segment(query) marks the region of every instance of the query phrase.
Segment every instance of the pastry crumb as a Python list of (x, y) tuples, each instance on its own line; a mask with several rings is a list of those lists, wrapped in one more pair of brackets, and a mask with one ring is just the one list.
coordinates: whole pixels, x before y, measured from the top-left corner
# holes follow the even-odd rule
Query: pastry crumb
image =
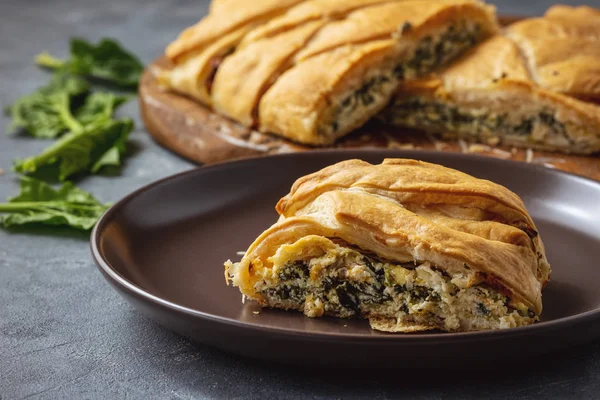
[(439, 141), (435, 141), (434, 144), (435, 149), (438, 151), (443, 151), (448, 145), (447, 143)]
[(487, 144), (491, 146), (495, 146), (499, 144), (500, 140), (500, 138), (496, 136), (495, 136), (487, 139)]
[(551, 157), (537, 157), (532, 160), (533, 163), (542, 164), (547, 164), (564, 163), (565, 161), (564, 159)]
[(259, 315), (261, 313), (258, 311), (253, 311), (252, 313), (255, 315)]
[(512, 157), (512, 153), (510, 152), (495, 148), (491, 151), (495, 154), (501, 157), (502, 158), (510, 158)]
[(526, 161), (527, 163), (531, 163), (533, 161), (534, 153), (532, 149), (530, 148), (529, 147), (526, 151)]
[(236, 253), (237, 255), (241, 255), (241, 256), (245, 255), (245, 251), (237, 251)]
[(468, 152), (471, 153), (489, 152), (491, 151), (491, 147), (486, 145), (480, 144), (470, 144), (468, 147)]
[(392, 142), (389, 142), (387, 146), (388, 148), (393, 149), (410, 150), (415, 149), (415, 148), (414, 144), (410, 143), (403, 144), (398, 142), (394, 142), (396, 141)]

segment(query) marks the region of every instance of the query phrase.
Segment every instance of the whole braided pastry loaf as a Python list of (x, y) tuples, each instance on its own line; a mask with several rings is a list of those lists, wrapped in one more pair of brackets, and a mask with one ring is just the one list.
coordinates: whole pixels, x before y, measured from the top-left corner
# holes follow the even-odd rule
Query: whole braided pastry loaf
[(214, 0), (207, 16), (195, 25), (188, 28), (167, 48), (166, 54), (172, 63), (172, 68), (155, 70), (159, 82), (166, 87), (194, 98), (215, 111), (249, 127), (276, 134), (301, 143), (317, 145), (330, 144), (366, 122), (387, 105), (400, 82), (412, 80), (448, 62), (483, 39), (497, 33), (498, 27), (493, 7), (474, 0)]
[(344, 161), (298, 179), (276, 206), (280, 219), (255, 240), (239, 263), (225, 262), (225, 276), (247, 297), (267, 307), (301, 311), (309, 317), (331, 316), (368, 318), (373, 329), (394, 332), (412, 332), (429, 330), (466, 331), (507, 328), (531, 324), (537, 320), (542, 310), (541, 290), (549, 280), (550, 269), (539, 234), (521, 199), (503, 186), (434, 164), (406, 159), (388, 159), (378, 166), (359, 160)]

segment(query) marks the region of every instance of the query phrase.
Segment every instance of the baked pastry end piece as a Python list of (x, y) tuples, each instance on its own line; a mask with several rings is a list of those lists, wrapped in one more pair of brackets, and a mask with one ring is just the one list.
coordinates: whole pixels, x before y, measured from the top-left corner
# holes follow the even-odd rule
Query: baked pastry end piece
[(501, 36), (496, 36), (471, 49), (468, 53), (436, 76), (430, 77), (401, 84), (387, 109), (380, 114), (379, 118), (394, 125), (411, 127), (441, 135), (449, 139), (462, 139), (487, 143), (579, 154), (590, 154), (600, 151), (600, 107), (539, 86), (531, 79), (517, 47), (511, 39)]
[(436, 81), (423, 82), (410, 88), (406, 87), (378, 117), (394, 125), (410, 127), (438, 134), (447, 139), (459, 139), (482, 142), (491, 145), (499, 144), (540, 150), (579, 154), (592, 154), (600, 151), (600, 107), (571, 98), (536, 88), (527, 83), (504, 79), (485, 88), (478, 88), (449, 91), (438, 85)]
[(531, 324), (537, 321), (542, 310), (541, 291), (549, 279), (550, 271), (541, 239), (521, 200), (506, 188), (438, 165), (411, 160), (389, 159), (376, 166), (359, 160), (344, 161), (296, 180), (289, 194), (278, 202), (279, 221), (260, 235), (249, 248), (240, 262), (226, 261), (225, 279), (239, 288), (243, 295), (258, 302), (265, 307), (300, 311), (310, 317), (332, 316), (343, 318), (355, 317), (368, 319), (373, 329), (391, 332), (411, 332), (438, 330), (453, 332), (509, 328)]

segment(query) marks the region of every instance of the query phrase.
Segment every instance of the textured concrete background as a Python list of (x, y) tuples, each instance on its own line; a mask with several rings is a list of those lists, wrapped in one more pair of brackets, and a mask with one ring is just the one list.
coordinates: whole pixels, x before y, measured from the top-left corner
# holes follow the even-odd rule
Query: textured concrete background
[[(189, 342), (142, 317), (111, 289), (94, 266), (89, 253), (87, 237), (67, 233), (50, 235), (48, 231), (9, 234), (0, 230), (0, 399), (41, 398), (351, 398), (365, 397), (381, 399), (403, 397), (430, 399), (454, 397), (549, 397), (576, 398), (600, 396), (600, 351), (597, 343), (514, 370), (510, 367), (493, 373), (467, 373), (451, 378), (445, 373), (407, 375), (404, 371), (380, 377), (369, 374), (356, 374), (350, 378), (334, 372), (321, 377), (308, 371), (257, 363)], [(2, 1), (0, 5), (0, 104), (4, 106), (47, 81), (49, 75), (33, 66), (32, 58), (43, 49), (58, 55), (66, 54), (68, 37), (76, 35), (95, 40), (105, 36), (115, 37), (147, 62), (158, 56), (166, 45), (182, 29), (198, 20), (207, 8), (208, 1), (76, 0)], [(80, 183), (104, 201), (115, 201), (129, 192), (157, 179), (194, 166), (159, 147), (147, 137), (139, 120), (136, 102), (122, 108), (121, 114), (135, 117), (138, 127), (131, 137), (138, 150), (126, 163), (119, 177), (90, 177)], [(7, 137), (0, 128), (0, 167), (6, 172), (0, 178), (0, 200), (17, 193), (18, 187), (14, 174), (9, 171), (12, 159), (35, 154), (48, 145), (46, 141)], [(540, 14), (551, 1), (500, 0), (495, 2), (502, 13)], [(2, 116), (0, 127), (5, 127), (9, 121)], [(586, 2), (600, 8), (600, 0)]]

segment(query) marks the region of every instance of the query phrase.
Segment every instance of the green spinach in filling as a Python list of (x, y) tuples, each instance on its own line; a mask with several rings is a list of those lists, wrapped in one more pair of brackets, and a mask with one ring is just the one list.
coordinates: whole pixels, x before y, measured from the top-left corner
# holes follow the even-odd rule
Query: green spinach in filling
[[(344, 267), (328, 266), (320, 271), (318, 281), (313, 281), (310, 276), (310, 268), (307, 262), (301, 261), (291, 262), (279, 271), (277, 287), (267, 287), (261, 291), (271, 304), (278, 304), (288, 308), (302, 309), (309, 295), (313, 299), (319, 299), (324, 306), (326, 314), (345, 317), (368, 315), (375, 305), (390, 305), (407, 314), (413, 314), (414, 306), (428, 302), (436, 307), (442, 305), (441, 294), (432, 288), (415, 283), (407, 284), (403, 274), (418, 267), (412, 263), (399, 265), (401, 274), (397, 281), (398, 266), (392, 266), (364, 254), (361, 263), (366, 267), (363, 271), (369, 274), (369, 279), (358, 281), (347, 278), (342, 271), (346, 271)], [(446, 283), (446, 288), (448, 296), (456, 296), (460, 290), (467, 290), (477, 294), (479, 299), (490, 299), (494, 302), (503, 302), (511, 310), (509, 298), (483, 284), (466, 289), (460, 289), (450, 282), (452, 278), (444, 271), (431, 267)], [(473, 305), (473, 313), (483, 316), (495, 315), (482, 300)], [(521, 316), (536, 317), (531, 311), (517, 310)], [(432, 311), (422, 311), (430, 315)]]
[(453, 25), (436, 38), (427, 35), (418, 45), (415, 51), (413, 58), (395, 68), (394, 73), (397, 79), (404, 79), (406, 71), (412, 71), (418, 73), (428, 72), (433, 67), (438, 66), (448, 61), (464, 50), (474, 45), (477, 41), (481, 33), (481, 27), (478, 25), (474, 25), (473, 29), (468, 29), (463, 22), (459, 27)]
[[(427, 36), (420, 41), (411, 59), (396, 66), (392, 72), (393, 78), (397, 80), (403, 80), (428, 71), (435, 67), (448, 61), (464, 50), (474, 45), (481, 34), (481, 28), (478, 24), (469, 30), (464, 22), (457, 25), (452, 25), (438, 37)], [(337, 110), (336, 115), (352, 113), (359, 106), (367, 107), (372, 104), (380, 93), (382, 85), (390, 81), (392, 76), (380, 75), (369, 79), (359, 88), (343, 100)], [(332, 132), (336, 132), (339, 128), (339, 121), (335, 118), (331, 125)]]
[(566, 125), (555, 118), (551, 110), (542, 110), (538, 114), (525, 118), (518, 122), (510, 122), (506, 113), (499, 114), (479, 112), (475, 113), (454, 105), (446, 104), (415, 97), (395, 103), (390, 113), (393, 120), (407, 123), (411, 126), (437, 129), (444, 128), (455, 131), (468, 129), (472, 135), (478, 135), (485, 131), (502, 134), (525, 136), (531, 136), (537, 124), (542, 124), (549, 128), (552, 133), (559, 135), (569, 140)]
[[(360, 307), (394, 301), (385, 289), (389, 287), (397, 294), (407, 294), (408, 303), (401, 306), (401, 310), (408, 313), (408, 304), (415, 302), (429, 301), (436, 302), (442, 301), (439, 295), (432, 289), (424, 286), (414, 285), (409, 289), (404, 285), (396, 283), (393, 278), (384, 267), (382, 263), (365, 256), (365, 264), (373, 278), (368, 282), (357, 282), (346, 279), (339, 274), (339, 269), (329, 268), (319, 284), (309, 287), (310, 270), (307, 264), (299, 261), (289, 264), (280, 271), (278, 277), (280, 281), (278, 287), (265, 289), (262, 293), (272, 300), (288, 304), (299, 308), (306, 300), (307, 294), (316, 295), (322, 302), (327, 304), (329, 314), (351, 316), (363, 314)], [(415, 264), (411, 264), (409, 268), (414, 268)]]

